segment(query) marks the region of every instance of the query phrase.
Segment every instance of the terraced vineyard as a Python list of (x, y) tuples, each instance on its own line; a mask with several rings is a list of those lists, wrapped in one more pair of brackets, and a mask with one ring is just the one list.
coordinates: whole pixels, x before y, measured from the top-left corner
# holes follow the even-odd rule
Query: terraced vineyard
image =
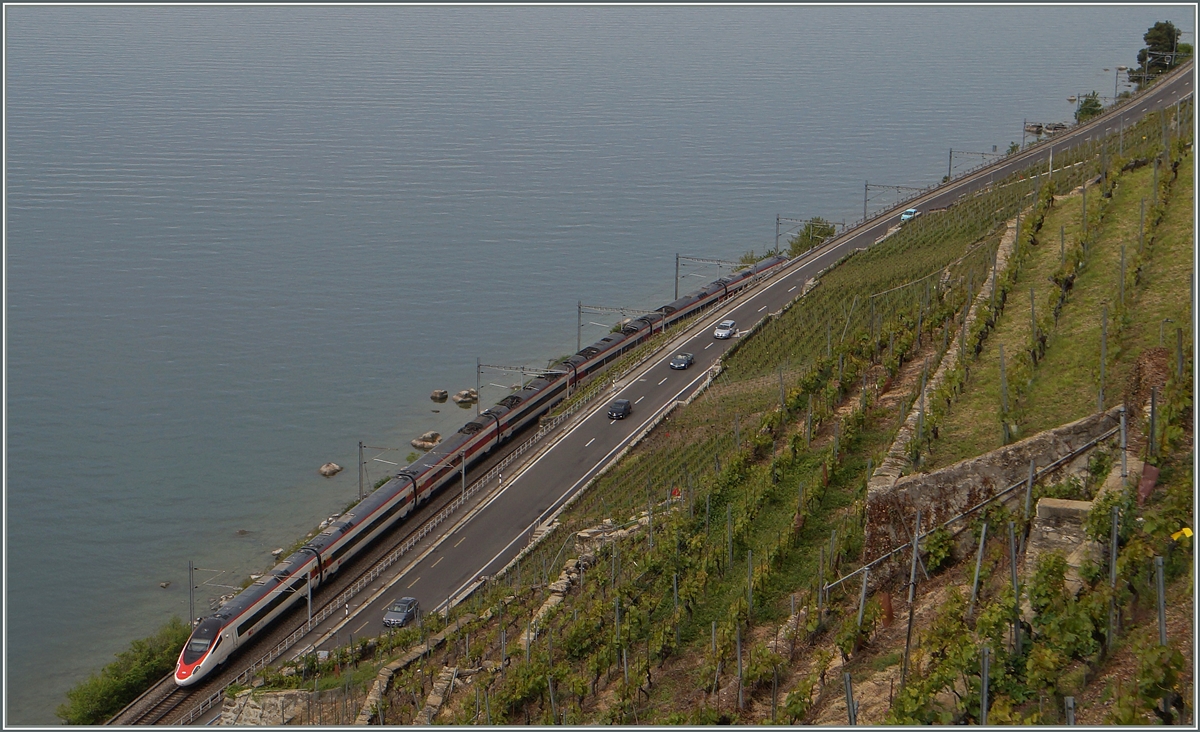
[[(1106, 317), (1105, 406), (1118, 402), (1136, 363), (1143, 370), (1161, 324), (1190, 322), (1192, 159), (1190, 135), (1162, 137), (1163, 116), (1151, 115), (1123, 138), (1096, 142), (1055, 158), (1055, 173), (1030, 169), (944, 211), (931, 212), (829, 270), (785, 311), (739, 343), (706, 393), (670, 416), (564, 513), (561, 526), (463, 605), (445, 622), (433, 618), (423, 633), (451, 627), (444, 645), (399, 671), (370, 716), (387, 724), (410, 724), (420, 713), (443, 665), (458, 668), (434, 722), (476, 724), (846, 723), (844, 674), (865, 687), (858, 722), (979, 722), (982, 645), (992, 649), (992, 723), (1057, 722), (1066, 691), (1083, 699), (1122, 653), (1158, 673), (1105, 711), (1097, 690), (1079, 717), (1126, 722), (1149, 719), (1149, 700), (1191, 690), (1181, 652), (1190, 652), (1191, 636), (1165, 648), (1141, 640), (1153, 591), (1145, 557), (1166, 553), (1168, 581), (1183, 576), (1192, 559), (1192, 543), (1163, 538), (1191, 522), (1191, 333), (1184, 332), (1184, 372), (1171, 378), (1162, 395), (1163, 421), (1153, 435), (1165, 486), (1142, 510), (1120, 490), (1104, 505), (1122, 507), (1122, 538), (1116, 591), (1094, 576), (1078, 600), (1062, 591), (1063, 568), (1051, 561), (1029, 570), (1016, 596), (1007, 581), (1009, 559), (1000, 542), (981, 555), (985, 573), (974, 614), (965, 612), (973, 562), (957, 565), (945, 538), (930, 536), (922, 547), (931, 582), (922, 595), (911, 654), (893, 607), (904, 602), (903, 588), (888, 584), (860, 597), (857, 584), (822, 593), (821, 586), (863, 563), (865, 484), (886, 453), (924, 381), (946, 355), (965, 358), (924, 415), (911, 471), (948, 464), (1095, 411), (1100, 396), (1100, 318)], [(365, 640), (342, 656), (270, 679), (272, 686), (330, 685), (350, 662), (376, 667), (393, 657), (395, 644)], [(976, 329), (957, 337), (965, 312), (992, 271), (1002, 234), (1020, 216), (1016, 244), (995, 299), (985, 303)], [(1014, 648), (1005, 631), (1021, 595), (1033, 606), (1035, 650)], [(1110, 597), (1126, 621), (1117, 641), (1095, 639)], [(1103, 475), (1089, 484), (1038, 487), (1044, 495), (1094, 494)], [(903, 690), (869, 691), (896, 675), (902, 656), (909, 671)], [(1146, 199), (1143, 244), (1136, 234)], [(990, 511), (994, 522), (1022, 519)], [(998, 352), (1007, 357), (1003, 390)]]

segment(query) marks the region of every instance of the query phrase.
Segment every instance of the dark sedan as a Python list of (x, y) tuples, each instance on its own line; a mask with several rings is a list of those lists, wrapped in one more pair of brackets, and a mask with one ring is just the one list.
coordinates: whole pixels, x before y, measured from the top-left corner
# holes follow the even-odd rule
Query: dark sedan
[(669, 364), (671, 369), (684, 370), (694, 364), (694, 356), (690, 353), (679, 353), (672, 358)]
[(618, 399), (612, 403), (608, 411), (608, 415), (610, 419), (617, 420), (622, 419), (628, 416), (632, 413), (632, 405), (628, 399)]

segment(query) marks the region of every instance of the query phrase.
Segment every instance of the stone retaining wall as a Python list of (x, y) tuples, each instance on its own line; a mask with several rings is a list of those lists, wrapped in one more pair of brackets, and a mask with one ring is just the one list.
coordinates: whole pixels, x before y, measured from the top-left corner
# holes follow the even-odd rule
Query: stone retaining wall
[(287, 724), (309, 704), (310, 692), (306, 690), (294, 690), (267, 692), (250, 689), (239, 693), (233, 698), (226, 697), (219, 717), (216, 723), (219, 726), (281, 726)]
[[(940, 364), (925, 386), (924, 392), (918, 396), (883, 461), (873, 473), (868, 484), (868, 494), (889, 490), (895, 485), (910, 464), (908, 453), (909, 445), (916, 435), (917, 425), (920, 415), (920, 405), (929, 403), (930, 396), (941, 386), (950, 368), (954, 366), (958, 358), (957, 349), (951, 349), (943, 357)], [(995, 279), (1006, 271), (1008, 260), (1012, 256), (1017, 236), (1015, 219), (1010, 221), (997, 249), (995, 266), (981, 287), (969, 309), (966, 317), (953, 338), (961, 340), (963, 331), (970, 333), (979, 317), (984, 317), (983, 309), (990, 306)]]
[[(1120, 405), (1103, 413), (1097, 413), (1055, 429), (1045, 431), (1018, 442), (930, 473), (905, 476), (891, 485), (869, 489), (866, 519), (865, 558), (871, 560), (909, 542), (917, 509), (921, 510), (923, 532), (996, 495), (1010, 486), (1027, 478), (1031, 460), (1040, 469), (1077, 450), (1119, 424)], [(1085, 453), (1053, 472), (1076, 472), (1084, 469), (1090, 456)], [(1024, 491), (1016, 489), (1002, 500), (1012, 508), (1023, 511)], [(872, 585), (884, 581), (890, 571), (882, 568), (880, 572), (872, 568)], [(955, 524), (956, 534), (966, 528), (969, 522)]]

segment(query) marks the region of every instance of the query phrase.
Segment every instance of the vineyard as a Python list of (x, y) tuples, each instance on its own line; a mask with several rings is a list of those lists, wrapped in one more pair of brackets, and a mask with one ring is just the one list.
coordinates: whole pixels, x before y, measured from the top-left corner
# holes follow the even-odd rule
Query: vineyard
[[(1192, 525), (1191, 329), (1156, 351), (1160, 327), (1190, 322), (1192, 167), (1190, 106), (1149, 116), (1136, 127), (1054, 157), (1054, 170), (1027, 170), (941, 211), (931, 211), (829, 269), (796, 301), (737, 343), (706, 392), (667, 418), (560, 516), (560, 526), (446, 618), (430, 616), (421, 628), (358, 642), (325, 660), (270, 674), (267, 688), (344, 689), (368, 684), (380, 666), (440, 631), (444, 642), (398, 672), (370, 714), (374, 723), (409, 724), (418, 718), (443, 667), (456, 669), (433, 721), (457, 725), (528, 724), (892, 723), (1062, 723), (1070, 697), (1076, 719), (1125, 724), (1191, 718), (1190, 635), (1163, 643), (1153, 629), (1161, 596), (1191, 613), (1192, 538), (1176, 532)], [(957, 360), (922, 414), (911, 471), (953, 463), (1126, 400), (1130, 405), (1131, 452), (1160, 470), (1157, 491), (1140, 499), (1136, 483), (1103, 489), (1120, 451), (1111, 445), (1094, 454), (1088, 476), (1038, 485), (1035, 496), (1095, 500), (1086, 529), (1103, 554), (1082, 570), (1083, 591), (1068, 591), (1066, 561), (1052, 552), (1028, 567), (1017, 556), (1031, 519), (995, 503), (972, 520), (977, 552), (966, 559), (944, 532), (926, 535), (912, 561), (923, 581), (868, 590), (866, 581), (828, 585), (863, 564), (866, 487), (935, 368), (948, 356)], [(1106, 703), (1097, 681), (1120, 662), (1132, 669), (1133, 688), (1113, 687)], [(1143, 420), (1140, 384), (1161, 371), (1152, 413)], [(1002, 272), (996, 262), (1001, 236), (1016, 221), (1016, 244)], [(968, 333), (959, 329), (972, 302), (984, 313)], [(989, 275), (1001, 283), (986, 302), (975, 302)]]

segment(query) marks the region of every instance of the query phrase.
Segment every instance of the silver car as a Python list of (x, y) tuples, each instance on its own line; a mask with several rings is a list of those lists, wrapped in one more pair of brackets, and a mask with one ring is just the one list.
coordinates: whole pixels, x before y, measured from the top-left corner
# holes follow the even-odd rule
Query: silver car
[(736, 332), (736, 324), (734, 320), (730, 319), (720, 322), (716, 327), (713, 334), (714, 338), (719, 339), (727, 339), (732, 337)]

